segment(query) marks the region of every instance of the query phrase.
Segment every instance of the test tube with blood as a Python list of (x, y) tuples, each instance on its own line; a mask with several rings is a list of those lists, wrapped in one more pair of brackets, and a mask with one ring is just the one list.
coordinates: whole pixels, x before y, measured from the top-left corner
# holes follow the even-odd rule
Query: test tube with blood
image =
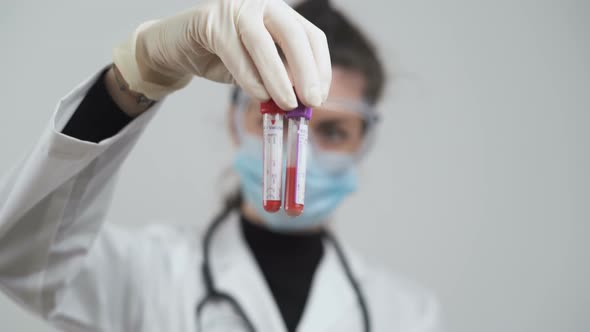
[(285, 116), (288, 120), (287, 147), (287, 162), (286, 177), (285, 200), (284, 210), (290, 216), (299, 216), (303, 211), (304, 207), (305, 185), (308, 142), (308, 129), (309, 121), (312, 116), (312, 109), (300, 104), (296, 109), (286, 112)]
[(265, 211), (273, 213), (280, 210), (282, 203), (282, 185), (283, 151), (283, 116), (284, 112), (271, 100), (261, 104), (260, 110), (262, 114), (263, 122), (263, 206)]

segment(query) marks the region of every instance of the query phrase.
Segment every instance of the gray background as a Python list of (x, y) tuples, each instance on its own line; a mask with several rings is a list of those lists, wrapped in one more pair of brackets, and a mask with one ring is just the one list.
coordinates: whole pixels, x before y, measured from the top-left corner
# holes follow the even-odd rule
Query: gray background
[[(386, 100), (381, 107), (384, 117), (379, 141), (362, 170), (362, 190), (340, 210), (338, 226), (341, 236), (377, 260), (433, 289), (440, 297), (449, 331), (561, 331), (588, 331), (590, 324), (590, 248), (589, 235), (590, 207), (590, 135), (588, 129), (590, 122), (590, 0), (522, 1), (345, 1), (335, 1), (373, 36), (395, 82), (388, 87)], [(2, 101), (0, 127), (0, 173), (4, 171), (33, 144), (49, 118), (58, 99), (87, 76), (109, 61), (111, 48), (143, 20), (160, 17), (195, 4), (191, 1), (29, 1), (5, 0), (0, 3), (0, 92)], [(231, 161), (232, 150), (226, 132), (225, 115), (228, 87), (197, 79), (186, 89), (170, 99), (125, 165), (110, 217), (118, 222), (142, 224), (146, 221), (197, 223), (208, 221), (219, 201), (219, 174)], [(0, 331), (48, 331), (52, 330), (0, 295)]]

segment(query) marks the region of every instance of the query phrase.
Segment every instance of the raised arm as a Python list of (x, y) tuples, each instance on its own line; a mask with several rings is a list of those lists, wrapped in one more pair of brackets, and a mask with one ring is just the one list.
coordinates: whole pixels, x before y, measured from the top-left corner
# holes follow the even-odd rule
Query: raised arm
[[(97, 303), (103, 311), (109, 311), (112, 299), (101, 300), (99, 287), (111, 287), (109, 294), (125, 295), (108, 282), (110, 273), (125, 271), (110, 269), (111, 265), (129, 261), (130, 252), (125, 250), (125, 239), (101, 231), (118, 170), (158, 108), (158, 99), (186, 86), (194, 75), (224, 83), (237, 83), (259, 101), (273, 98), (284, 110), (297, 106), (295, 91), (302, 102), (311, 106), (319, 106), (327, 96), (330, 85), (331, 67), (327, 44), (323, 33), (280, 0), (213, 0), (168, 18), (141, 24), (125, 43), (115, 48), (113, 55), (115, 66), (83, 83), (60, 101), (51, 120), (31, 152), (0, 181), (0, 287), (18, 302), (49, 319), (58, 314), (60, 303), (75, 281), (79, 288), (79, 303)], [(72, 313), (61, 316), (72, 325), (93, 325), (92, 321), (83, 322)], [(285, 67), (275, 44), (280, 45), (290, 68)], [(99, 318), (101, 313), (90, 314)]]

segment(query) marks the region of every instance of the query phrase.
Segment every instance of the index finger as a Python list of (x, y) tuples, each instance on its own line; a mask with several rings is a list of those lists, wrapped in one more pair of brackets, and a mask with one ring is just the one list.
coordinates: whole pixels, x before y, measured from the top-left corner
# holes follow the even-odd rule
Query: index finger
[(308, 36), (302, 24), (299, 20), (295, 11), (283, 2), (278, 1), (269, 4), (269, 13), (265, 18), (265, 25), (273, 38), (281, 48), (286, 58), (290, 71), (292, 74), (297, 95), (305, 105), (315, 107), (320, 106), (324, 98), (317, 66)]

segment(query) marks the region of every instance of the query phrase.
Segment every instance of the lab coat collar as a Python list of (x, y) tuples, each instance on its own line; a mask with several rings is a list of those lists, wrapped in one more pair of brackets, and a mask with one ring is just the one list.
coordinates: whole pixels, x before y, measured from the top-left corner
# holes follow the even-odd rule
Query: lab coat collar
[(257, 331), (273, 331), (282, 332), (286, 329), (278, 308), (261, 272), (244, 239), (241, 232), (237, 214), (232, 214), (221, 226), (212, 242), (211, 257), (211, 264), (216, 287), (221, 291), (226, 293), (235, 298)]
[[(229, 294), (235, 298), (255, 327), (257, 331), (287, 331), (278, 308), (263, 276), (242, 235), (237, 214), (232, 214), (221, 226), (212, 242), (211, 255), (211, 264), (216, 287), (220, 290)], [(327, 330), (333, 324), (344, 317), (351, 307), (355, 308), (361, 318), (353, 289), (338, 259), (333, 245), (329, 241), (325, 241), (325, 253), (314, 276), (308, 300), (298, 327), (297, 331), (302, 332)], [(344, 246), (344, 253), (357, 279), (361, 285), (365, 275), (362, 261)]]
[[(297, 331), (304, 332), (327, 331), (334, 324), (343, 319), (352, 322), (358, 322), (358, 329), (350, 325), (351, 330), (358, 331), (363, 330), (361, 325), (362, 319), (361, 314), (353, 287), (345, 272), (334, 247), (330, 241), (324, 240), (325, 253), (323, 258), (319, 265), (313, 280), (309, 298)], [(357, 281), (362, 285), (365, 278), (365, 268), (363, 263), (357, 255), (346, 246), (341, 245), (346, 259), (350, 266)], [(353, 318), (346, 315), (358, 315)]]

